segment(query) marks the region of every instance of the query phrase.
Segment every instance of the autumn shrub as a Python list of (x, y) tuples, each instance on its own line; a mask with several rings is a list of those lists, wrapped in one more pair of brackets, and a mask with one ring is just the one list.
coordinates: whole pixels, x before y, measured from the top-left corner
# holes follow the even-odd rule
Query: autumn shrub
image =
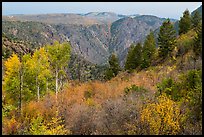
[(43, 123), (43, 117), (39, 116), (37, 118), (33, 118), (31, 121), (30, 127), (29, 130), (29, 134), (34, 135), (42, 135), (46, 133), (46, 127)]
[(15, 135), (19, 134), (19, 131), (18, 130), (20, 126), (20, 122), (19, 124), (18, 121), (17, 122), (16, 117), (13, 116), (11, 119), (4, 118), (3, 122), (2, 133), (2, 134), (9, 135)]
[(63, 135), (70, 134), (70, 130), (69, 132), (62, 123), (62, 121), (60, 117), (59, 118), (53, 117), (50, 121), (46, 123), (46, 121), (44, 121), (43, 117), (39, 115), (37, 118), (33, 118), (31, 122), (30, 127), (28, 133), (32, 135)]
[(202, 71), (200, 70), (190, 70), (185, 73), (178, 76), (178, 81), (176, 81), (171, 78), (164, 79), (162, 82), (157, 85), (158, 90), (157, 95), (157, 96), (163, 94), (161, 93), (166, 93), (167, 96), (171, 99), (177, 102), (177, 104), (179, 103), (181, 107), (180, 107), (182, 115), (180, 123), (180, 134), (200, 134), (202, 129), (202, 125), (200, 124), (202, 120)]
[(93, 116), (96, 114), (95, 108), (84, 104), (75, 104), (68, 110), (67, 111), (65, 119), (65, 123), (68, 128), (69, 128), (73, 135), (89, 135), (93, 134), (97, 127), (96, 126), (94, 123), (96, 119), (95, 118), (97, 117)]
[(92, 98), (88, 98), (86, 101), (86, 104), (90, 106), (96, 106), (97, 105)]
[(167, 97), (164, 93), (158, 97), (156, 102), (148, 103), (145, 108), (141, 111), (141, 120), (145, 126), (146, 130), (145, 134), (156, 135), (161, 135), (178, 134), (180, 130), (180, 126), (179, 123), (181, 115), (180, 114), (180, 110), (178, 104), (172, 100)]
[(2, 118), (7, 117), (7, 118), (11, 118), (13, 116), (11, 115), (12, 113), (17, 111), (17, 109), (14, 105), (10, 104), (2, 104)]
[(103, 135), (110, 135), (115, 134), (119, 135), (128, 133), (128, 129), (127, 124), (133, 124), (135, 123), (131, 121), (137, 121), (138, 117), (139, 119), (140, 111), (141, 107), (144, 102), (145, 101), (141, 100), (139, 96), (135, 96), (132, 94), (128, 95), (119, 97), (114, 99), (112, 98), (107, 99), (100, 103), (96, 102), (93, 102), (97, 105), (86, 105), (86, 104), (89, 99), (82, 104), (77, 104), (77, 103), (70, 105), (72, 106), (67, 106), (66, 112), (64, 113), (65, 117), (65, 123), (67, 128), (71, 130), (72, 134), (77, 135), (94, 135), (98, 134)]

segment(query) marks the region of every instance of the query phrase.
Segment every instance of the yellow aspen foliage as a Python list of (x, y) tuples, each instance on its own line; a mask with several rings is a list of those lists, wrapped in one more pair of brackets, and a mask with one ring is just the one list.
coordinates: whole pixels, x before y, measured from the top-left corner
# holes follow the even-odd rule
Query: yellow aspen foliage
[(60, 118), (53, 117), (51, 121), (46, 125), (47, 127), (47, 132), (45, 132), (49, 135), (63, 135), (70, 134), (70, 131), (66, 129), (64, 125), (60, 123), (63, 123), (63, 120)]
[(5, 66), (6, 70), (5, 73), (6, 77), (5, 75), (5, 81), (7, 81), (10, 77), (14, 76), (14, 75), (19, 73), (19, 68), (20, 70), (21, 63), (18, 57), (14, 52), (11, 57), (6, 60), (8, 61), (5, 61)]
[(5, 99), (5, 101), (6, 99), (8, 103), (9, 102), (13, 105), (15, 105), (17, 106), (18, 101), (17, 103), (16, 98), (17, 96), (18, 98), (18, 95), (20, 87), (20, 73), (21, 63), (18, 57), (14, 52), (10, 57), (10, 58), (7, 59), (4, 64), (5, 66), (5, 74), (3, 78), (2, 84), (3, 86), (3, 91), (4, 89), (6, 94)]
[(45, 121), (41, 115), (38, 115), (38, 117), (32, 119), (29, 131), (29, 134), (34, 135), (64, 135), (71, 134), (70, 131), (65, 128), (64, 124), (61, 123), (65, 122), (59, 117), (60, 118), (52, 117), (51, 121), (47, 122)]
[(179, 107), (175, 102), (171, 100), (164, 94), (163, 94), (158, 97), (158, 102), (148, 104), (145, 109), (142, 110), (141, 115), (141, 120), (143, 123), (148, 125), (150, 129), (150, 133), (148, 134), (154, 134), (156, 135), (161, 134), (165, 135), (172, 134), (176, 134), (179, 132), (180, 128), (179, 122), (180, 118), (180, 111)]

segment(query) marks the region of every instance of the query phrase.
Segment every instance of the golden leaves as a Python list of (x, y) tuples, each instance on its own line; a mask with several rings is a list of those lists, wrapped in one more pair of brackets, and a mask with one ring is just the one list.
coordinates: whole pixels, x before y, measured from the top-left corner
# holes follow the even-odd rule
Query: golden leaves
[(5, 61), (5, 66), (6, 70), (5, 74), (8, 76), (10, 76), (14, 75), (19, 72), (20, 67), (21, 63), (18, 57), (14, 52), (11, 57), (7, 59), (9, 60)]
[(176, 134), (179, 132), (180, 128), (179, 122), (180, 116), (180, 110), (179, 108), (174, 101), (170, 100), (165, 94), (162, 94), (162, 95), (158, 97), (158, 102), (156, 102), (148, 104), (146, 108), (142, 110), (141, 115), (141, 121), (146, 124), (149, 125), (150, 129), (150, 134)]

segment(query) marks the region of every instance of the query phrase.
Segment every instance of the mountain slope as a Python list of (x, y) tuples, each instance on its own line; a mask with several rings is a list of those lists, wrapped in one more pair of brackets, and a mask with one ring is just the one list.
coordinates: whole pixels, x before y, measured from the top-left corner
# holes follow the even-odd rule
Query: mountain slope
[(88, 26), (69, 25), (55, 25), (54, 27), (58, 33), (65, 35), (70, 41), (72, 46), (73, 52), (82, 56), (87, 60), (91, 61), (91, 62), (99, 64), (103, 64), (106, 63), (107, 60), (109, 55), (108, 48), (108, 42), (110, 38), (109, 27), (106, 25), (94, 25), (87, 27)]
[(5, 36), (3, 34), (2, 39), (2, 58), (5, 59), (3, 58), (8, 58), (13, 52), (19, 55), (23, 55), (25, 54), (32, 53), (33, 51), (33, 49), (29, 48), (31, 44), (32, 43), (28, 43), (23, 41), (13, 40), (11, 40)]
[(153, 16), (137, 16), (139, 17), (131, 18), (129, 17), (118, 20), (112, 23), (111, 28), (111, 39), (109, 45), (110, 45), (109, 48), (110, 52), (114, 52), (118, 55), (120, 62), (121, 60), (121, 65), (123, 65), (125, 60), (128, 49), (132, 43), (144, 42), (146, 36), (149, 34), (150, 30), (154, 31), (156, 29), (160, 27), (163, 21), (163, 19)]
[(34, 49), (47, 44), (51, 44), (56, 40), (61, 42), (66, 41), (70, 41), (72, 46), (72, 52), (79, 55), (85, 57), (83, 58), (90, 61), (93, 63), (101, 64), (107, 61), (107, 59), (109, 55), (107, 49), (108, 51), (108, 42), (109, 38), (108, 27), (107, 25), (93, 25), (89, 27), (88, 26), (76, 25), (51, 25), (43, 23), (36, 22), (32, 22), (28, 21), (29, 22), (11, 21), (2, 21), (2, 32), (8, 37), (12, 39), (17, 39), (25, 41), (32, 43), (29, 47)]
[(202, 18), (202, 5), (199, 7), (190, 14), (193, 15), (195, 14), (195, 11), (198, 11), (200, 14)]
[(107, 64), (108, 58), (112, 52), (115, 52), (119, 57), (120, 64), (123, 65), (126, 57), (126, 54), (131, 43), (143, 42), (146, 36), (152, 30), (158, 29), (164, 20), (163, 18), (159, 18), (155, 16), (147, 15), (137, 15), (131, 16), (121, 15), (110, 12), (92, 12), (85, 14), (53, 14), (31, 15), (27, 15), (3, 16), (2, 21), (2, 30), (6, 35), (8, 37), (12, 39), (15, 38), (33, 43), (32, 48), (36, 48), (43, 45), (47, 44), (51, 44), (55, 40), (62, 42), (65, 41), (70, 41), (72, 46), (72, 52), (81, 56), (85, 59), (93, 63), (100, 64)]
[(43, 23), (29, 21), (25, 22), (17, 21), (2, 21), (2, 32), (8, 37), (12, 39), (16, 39), (26, 41), (32, 43), (31, 47), (29, 47), (34, 49), (40, 46), (44, 45), (48, 43), (51, 43), (56, 40), (62, 42), (60, 41), (65, 41), (66, 39), (65, 37), (57, 32), (56, 31), (51, 25)]

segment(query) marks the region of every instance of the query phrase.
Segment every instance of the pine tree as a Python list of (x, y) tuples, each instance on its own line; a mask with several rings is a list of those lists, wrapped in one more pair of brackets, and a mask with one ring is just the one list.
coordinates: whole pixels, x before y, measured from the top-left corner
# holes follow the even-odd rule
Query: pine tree
[(142, 47), (140, 43), (136, 43), (138, 44), (135, 46), (133, 44), (131, 45), (129, 50), (128, 52), (127, 59), (125, 65), (125, 70), (128, 70), (128, 72), (131, 72), (135, 69), (141, 65), (142, 59)]
[(201, 22), (201, 17), (200, 13), (196, 10), (194, 14), (193, 13), (192, 18), (191, 22), (192, 20), (192, 25), (194, 28), (198, 27), (198, 26)]
[(120, 71), (120, 67), (118, 59), (116, 55), (114, 54), (112, 54), (109, 59), (109, 67), (106, 72), (106, 79), (110, 80), (111, 78), (116, 76), (119, 72)]
[(180, 18), (179, 25), (179, 35), (182, 34), (184, 34), (188, 32), (191, 28), (191, 23), (192, 25), (191, 21), (191, 17), (188, 9), (184, 11), (183, 15), (184, 16)]
[(134, 69), (134, 58), (133, 60), (134, 56), (133, 51), (135, 46), (133, 45), (135, 44), (131, 44), (130, 48), (129, 48), (126, 60), (125, 65), (125, 70), (130, 70), (128, 71), (132, 70), (133, 67)]
[(141, 43), (137, 43), (137, 44), (134, 49), (133, 52), (135, 56), (134, 57), (134, 62), (135, 64), (133, 69), (135, 69), (139, 67), (141, 65), (142, 61), (142, 47)]
[(155, 41), (153, 32), (151, 31), (149, 35), (147, 36), (145, 41), (144, 44), (142, 52), (143, 60), (141, 66), (142, 68), (146, 68), (149, 67), (154, 57), (156, 50), (156, 43)]
[(160, 31), (158, 35), (158, 42), (159, 50), (158, 48), (159, 56), (163, 59), (164, 59), (170, 55), (174, 48), (176, 41), (176, 31), (175, 31), (173, 26), (170, 21), (170, 19), (167, 19), (167, 20), (163, 22), (162, 26), (160, 27)]
[(196, 59), (200, 56), (202, 59), (202, 23), (199, 23), (196, 29), (196, 37), (194, 39), (193, 50), (195, 54), (195, 59)]

